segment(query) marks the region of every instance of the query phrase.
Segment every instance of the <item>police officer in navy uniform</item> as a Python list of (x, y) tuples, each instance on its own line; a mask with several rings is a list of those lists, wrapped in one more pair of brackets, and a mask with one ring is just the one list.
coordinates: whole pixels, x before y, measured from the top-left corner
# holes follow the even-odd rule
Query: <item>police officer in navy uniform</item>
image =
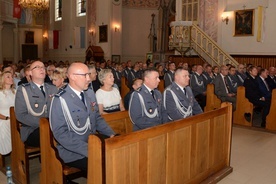
[(29, 146), (39, 147), (40, 143), (39, 128), (39, 119), (42, 117), (48, 117), (48, 113), (50, 106), (52, 98), (57, 92), (57, 88), (50, 84), (44, 83), (45, 75), (46, 77), (46, 72), (44, 64), (40, 61), (36, 61), (31, 64), (30, 69), (30, 73), (32, 80), (31, 82), (23, 84), (19, 86), (16, 93), (15, 106), (15, 112), (17, 120), (21, 122), (22, 126), (20, 130), (21, 134), (21, 138), (23, 142)]
[(133, 92), (129, 103), (129, 114), (133, 124), (133, 131), (135, 131), (155, 126), (163, 123), (167, 121), (164, 111), (162, 107), (162, 96), (160, 92), (156, 89), (160, 81), (158, 71), (154, 69), (148, 69), (144, 71), (143, 78), (144, 83), (143, 84), (139, 90)]
[(52, 105), (50, 109), (50, 123), (53, 134), (58, 143), (57, 147), (60, 157), (64, 162), (67, 165), (78, 168), (86, 172), (87, 170), (88, 146), (88, 135), (98, 133), (107, 137), (113, 137), (115, 134), (113, 130), (108, 126), (104, 119), (100, 116), (95, 95), (92, 89), (87, 90), (90, 80), (90, 74), (87, 66), (82, 63), (73, 63), (68, 69), (69, 84), (53, 98)]
[(163, 98), (164, 110), (165, 108), (168, 116), (168, 119), (172, 121), (189, 117), (193, 115), (199, 114), (203, 112), (200, 106), (196, 100), (195, 99), (192, 91), (189, 85), (189, 79), (190, 81), (188, 69), (187, 71), (183, 68), (181, 67), (176, 69), (174, 77), (174, 81), (171, 85), (166, 88), (164, 92)]

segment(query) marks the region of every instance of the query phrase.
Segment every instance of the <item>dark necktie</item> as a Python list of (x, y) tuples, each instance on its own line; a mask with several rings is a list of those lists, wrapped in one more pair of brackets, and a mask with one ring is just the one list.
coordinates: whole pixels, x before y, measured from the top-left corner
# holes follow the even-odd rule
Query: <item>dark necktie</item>
[(184, 95), (186, 95), (186, 90), (187, 89), (183, 88)]
[(230, 93), (230, 89), (228, 83), (227, 82), (226, 75), (224, 78), (224, 82), (227, 89), (227, 93)]
[(41, 87), (40, 85), (40, 89), (42, 93), (44, 96), (45, 98), (45, 92), (42, 85)]
[(84, 93), (82, 92), (80, 93), (81, 99), (85, 106), (85, 104)]
[(153, 98), (155, 101), (154, 91), (152, 90), (150, 91)]

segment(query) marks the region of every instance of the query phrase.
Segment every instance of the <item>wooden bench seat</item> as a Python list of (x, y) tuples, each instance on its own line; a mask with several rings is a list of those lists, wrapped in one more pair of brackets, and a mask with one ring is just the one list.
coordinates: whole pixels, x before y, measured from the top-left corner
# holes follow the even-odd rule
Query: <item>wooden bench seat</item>
[(123, 100), (126, 95), (130, 90), (127, 85), (127, 79), (124, 77), (122, 77), (121, 80), (121, 97)]
[(162, 79), (161, 79), (158, 85), (158, 89), (162, 94), (164, 92), (165, 88), (164, 80)]
[(209, 84), (207, 85), (206, 96), (206, 105), (204, 109), (204, 112), (206, 112), (217, 109), (221, 107), (221, 103), (222, 103), (220, 99), (215, 95), (214, 88), (214, 84)]
[(275, 88), (272, 92), (272, 96), (271, 101), (270, 111), (266, 118), (266, 129), (272, 131), (276, 131), (276, 90)]
[(60, 158), (59, 158), (57, 149), (56, 148), (56, 143), (53, 136), (52, 132), (50, 128), (49, 122), (47, 118), (41, 118), (40, 121), (40, 134), (41, 156), (41, 165), (40, 180), (40, 184), (46, 184), (53, 183), (60, 184), (65, 183), (66, 179), (66, 176), (81, 172), (81, 170), (77, 168), (66, 166)]
[[(236, 110), (234, 111), (233, 118), (233, 123), (236, 124), (246, 126), (252, 126), (253, 116), (253, 110), (254, 106), (253, 105), (245, 96), (245, 87), (243, 86), (239, 86), (237, 89), (236, 106)], [(245, 115), (245, 114), (249, 114), (250, 116), (249, 121), (246, 120)]]
[(28, 184), (30, 183), (29, 172), (29, 159), (35, 157), (40, 156), (40, 148), (35, 147), (31, 147), (25, 146), (24, 142), (22, 142), (20, 135), (20, 123), (16, 118), (15, 114), (14, 107), (10, 107), (10, 112), (11, 132), (12, 147), (11, 158), (11, 166), (13, 174), (13, 178), (14, 182), (22, 184)]
[(216, 183), (232, 171), (230, 164), (231, 136), (232, 124), (232, 109), (231, 104), (216, 110), (169, 123), (111, 138), (105, 139), (103, 145), (101, 140), (96, 135), (90, 135), (88, 143), (88, 165), (87, 184), (100, 184), (105, 183), (110, 184), (133, 183), (154, 183), (152, 184), (167, 183), (174, 184), (179, 183), (183, 184), (192, 183)]
[[(70, 167), (65, 165), (58, 155), (58, 152), (56, 148), (56, 143), (49, 125), (49, 122), (47, 118), (40, 118), (40, 133), (41, 155), (41, 165), (40, 182), (41, 184), (58, 183), (64, 183), (65, 177), (74, 174), (81, 172), (78, 168)], [(112, 113), (103, 115), (103, 117), (114, 131), (119, 134), (124, 134), (128, 133), (132, 131), (132, 124), (128, 115), (128, 111), (124, 111), (120, 112)]]
[(119, 111), (121, 112), (116, 112), (107, 114), (103, 114), (102, 116), (112, 129), (118, 134), (124, 134), (132, 132), (132, 125), (131, 121), (129, 117), (128, 111)]

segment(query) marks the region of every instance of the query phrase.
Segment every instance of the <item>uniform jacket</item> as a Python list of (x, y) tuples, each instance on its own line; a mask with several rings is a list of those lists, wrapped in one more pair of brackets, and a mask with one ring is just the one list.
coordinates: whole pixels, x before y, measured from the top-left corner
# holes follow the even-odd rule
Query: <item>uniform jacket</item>
[[(165, 115), (164, 110), (162, 107), (162, 96), (160, 92), (156, 88), (154, 91), (155, 95), (155, 99), (153, 99), (152, 95), (144, 85), (142, 85), (141, 88), (136, 91), (133, 92), (129, 103), (129, 114), (132, 121), (134, 125), (133, 124), (133, 129), (134, 131), (143, 129), (155, 126), (163, 123), (167, 121), (166, 117), (163, 115)], [(143, 106), (139, 98), (138, 93), (142, 96), (144, 102), (145, 108)], [(145, 114), (148, 114), (153, 115), (157, 110), (157, 115), (153, 117), (149, 117)]]
[(202, 75), (205, 79), (206, 83), (206, 85), (209, 84), (213, 83), (213, 81), (214, 77), (211, 77), (207, 72), (203, 72)]
[(187, 109), (190, 105), (192, 109), (192, 114), (191, 114), (188, 116), (187, 117), (194, 115), (199, 114), (203, 112), (197, 101), (195, 100), (194, 96), (190, 87), (188, 86), (185, 87), (186, 92), (186, 96), (183, 92), (178, 85), (174, 82), (170, 85), (170, 86), (166, 88), (165, 93), (164, 91), (163, 101), (167, 114), (171, 120), (175, 120), (182, 119), (185, 117), (181, 113), (177, 107), (174, 99), (172, 95), (171, 91), (173, 91), (177, 97), (182, 107), (182, 104), (184, 107), (182, 108)]
[[(205, 92), (206, 92), (206, 84), (205, 80), (204, 80), (202, 75), (198, 75), (198, 73), (193, 73), (191, 76), (190, 85), (192, 89), (194, 96), (196, 96)], [(199, 84), (201, 85), (198, 85)]]
[[(19, 86), (16, 93), (15, 104), (15, 112), (17, 120), (21, 122), (22, 126), (20, 130), (21, 132), (21, 138), (23, 142), (25, 142), (30, 134), (36, 129), (39, 127), (39, 119), (42, 117), (48, 117), (48, 114), (52, 98), (56, 93), (57, 92), (57, 88), (55, 86), (45, 83), (44, 84), (45, 98), (44, 96), (40, 89), (35, 83), (31, 82), (29, 83), (23, 84)], [(47, 107), (47, 108), (42, 115), (38, 116), (33, 115), (28, 111), (25, 99), (23, 95), (22, 88), (25, 88), (29, 99), (29, 103), (34, 112), (39, 113), (43, 111), (43, 107), (46, 103)]]
[(236, 71), (236, 75), (237, 75), (241, 83), (244, 83), (244, 81), (247, 77), (247, 74), (238, 72), (239, 71)]
[[(108, 136), (115, 134), (113, 130), (109, 127), (105, 121), (101, 116), (98, 111), (98, 107), (96, 99), (95, 94), (91, 88), (84, 92), (86, 107), (84, 104), (75, 92), (67, 85), (64, 89), (59, 92), (53, 99), (52, 104), (50, 111), (50, 122), (52, 131), (54, 136), (58, 143), (57, 148), (60, 156), (63, 160), (66, 163), (81, 159), (87, 157), (88, 151), (88, 138), (89, 134), (95, 134), (97, 130), (101, 134)], [(61, 104), (61, 98), (65, 99), (67, 105), (69, 109), (69, 112), (73, 120), (74, 125), (78, 127), (83, 127), (86, 123), (88, 116), (90, 119), (90, 123), (91, 129), (88, 129), (83, 135), (79, 135), (75, 132), (68, 125), (63, 112)]]
[(164, 84), (165, 88), (171, 84), (174, 80), (174, 73), (173, 72), (169, 70), (169, 71), (166, 72), (164, 76)]

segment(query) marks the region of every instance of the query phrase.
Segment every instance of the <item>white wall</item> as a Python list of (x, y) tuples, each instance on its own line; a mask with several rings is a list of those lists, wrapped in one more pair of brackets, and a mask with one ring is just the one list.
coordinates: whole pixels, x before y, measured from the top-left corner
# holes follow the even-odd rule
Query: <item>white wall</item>
[(152, 19), (151, 15), (153, 12), (156, 16), (155, 17), (155, 21), (156, 31), (158, 27), (158, 20), (156, 20), (158, 17), (158, 10), (148, 9), (143, 10), (141, 9), (136, 9), (124, 8), (123, 6), (123, 30), (122, 35), (123, 33), (122, 40), (123, 44), (122, 45), (122, 55), (123, 53), (122, 61), (132, 60), (132, 62), (139, 61), (145, 61), (146, 59), (146, 53), (150, 51), (150, 41), (148, 38), (149, 32), (150, 34), (151, 20)]
[[(230, 19), (228, 25), (221, 21), (220, 14), (218, 19), (219, 19), (218, 42), (225, 50), (231, 54), (250, 55), (276, 55), (275, 44), (276, 46), (276, 39), (275, 35), (276, 29), (276, 20), (275, 22), (276, 12), (275, 10), (276, 6), (276, 0), (250, 0), (252, 1), (246, 0), (225, 0), (223, 1), (219, 1), (219, 12), (223, 12), (224, 10), (229, 11)], [(234, 10), (243, 10), (243, 5), (246, 5), (245, 9), (255, 9), (254, 28), (254, 36), (233, 36), (234, 32), (234, 26), (235, 22), (234, 17)], [(265, 34), (264, 42), (257, 42), (257, 31), (258, 13), (257, 8), (259, 4), (267, 6), (265, 16), (266, 17), (264, 25), (265, 29), (264, 36)]]
[[(63, 60), (63, 61), (68, 60), (69, 62), (78, 61), (83, 61), (84, 63), (85, 58), (85, 54), (86, 48), (75, 48), (74, 45), (74, 27), (86, 27), (86, 16), (81, 17), (77, 17), (76, 14), (76, 0), (63, 0), (62, 4), (63, 8), (62, 15), (62, 20), (60, 21), (55, 21), (54, 3), (51, 3), (50, 22), (49, 29), (52, 30), (60, 30), (59, 35), (59, 45), (58, 49), (48, 49), (45, 53), (44, 61), (49, 59), (58, 61)], [(87, 36), (86, 34), (86, 39), (88, 39)], [(72, 48), (69, 47), (72, 46)]]

